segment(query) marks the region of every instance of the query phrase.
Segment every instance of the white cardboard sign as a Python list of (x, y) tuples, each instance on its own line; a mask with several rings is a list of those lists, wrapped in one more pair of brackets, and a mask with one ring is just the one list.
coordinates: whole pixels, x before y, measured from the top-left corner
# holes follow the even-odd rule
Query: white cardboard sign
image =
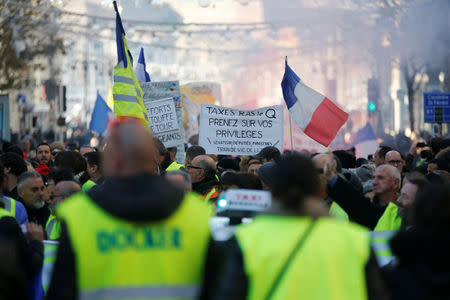
[(154, 136), (158, 137), (161, 141), (167, 147), (173, 147), (184, 143), (182, 136), (180, 132), (175, 108), (173, 98), (167, 98), (163, 99), (154, 101), (149, 101), (145, 103), (146, 108), (148, 112), (149, 118), (150, 127), (152, 132)]
[(242, 110), (224, 107), (203, 103), (201, 107), (200, 120), (199, 145), (205, 148), (207, 154), (244, 155), (255, 155), (263, 148), (267, 146), (273, 146), (277, 148), (282, 152), (283, 148), (283, 109), (281, 105), (266, 107), (254, 110)]
[[(184, 119), (184, 115), (181, 100), (180, 90), (178, 81), (164, 81), (160, 82), (150, 82), (142, 83), (141, 86), (144, 94), (143, 97), (143, 101), (146, 107), (149, 102), (160, 100), (166, 98), (172, 98), (173, 100), (176, 112), (179, 130), (181, 134), (181, 138), (182, 142), (177, 145), (177, 152), (176, 161), (179, 163), (184, 163), (185, 160), (184, 155), (184, 129), (183, 125)], [(163, 142), (166, 147), (172, 147), (167, 145)], [(149, 115), (150, 118), (150, 112)]]

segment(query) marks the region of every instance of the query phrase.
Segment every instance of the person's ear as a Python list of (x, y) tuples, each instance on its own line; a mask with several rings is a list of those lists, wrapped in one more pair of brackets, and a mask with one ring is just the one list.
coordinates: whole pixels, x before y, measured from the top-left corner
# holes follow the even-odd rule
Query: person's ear
[(24, 192), (18, 185), (17, 190), (18, 194), (20, 198), (23, 198), (24, 194)]

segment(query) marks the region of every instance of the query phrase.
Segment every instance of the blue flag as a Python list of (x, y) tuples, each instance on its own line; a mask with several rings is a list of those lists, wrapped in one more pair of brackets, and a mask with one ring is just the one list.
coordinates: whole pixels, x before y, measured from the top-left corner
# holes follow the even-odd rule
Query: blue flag
[(150, 82), (151, 80), (149, 75), (146, 70), (146, 66), (144, 54), (144, 50), (145, 49), (141, 48), (139, 57), (137, 65), (135, 69), (135, 73), (136, 77), (140, 83), (146, 82)]
[(112, 114), (112, 111), (101, 96), (98, 93), (96, 101), (92, 115), (90, 125), (90, 130), (98, 132), (99, 134), (103, 134), (106, 129), (109, 116), (109, 114)]
[(367, 160), (368, 155), (374, 155), (375, 151), (378, 149), (379, 145), (376, 137), (370, 123), (367, 123), (365, 127), (362, 128), (356, 133), (356, 137), (354, 142), (355, 152), (357, 158), (366, 158)]

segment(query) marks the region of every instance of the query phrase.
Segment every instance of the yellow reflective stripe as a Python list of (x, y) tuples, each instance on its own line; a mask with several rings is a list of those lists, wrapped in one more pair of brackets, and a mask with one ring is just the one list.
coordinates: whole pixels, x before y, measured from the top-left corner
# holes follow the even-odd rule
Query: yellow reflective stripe
[(132, 78), (127, 77), (123, 76), (119, 76), (115, 75), (114, 78), (114, 82), (117, 83), (124, 83), (134, 85), (134, 82)]
[(393, 256), (391, 252), (389, 251), (374, 251), (377, 257), (378, 256), (387, 257), (391, 257)]
[(53, 218), (50, 220), (49, 221), (46, 226), (46, 232), (49, 239), (50, 237), (50, 236), (53, 230), (54, 225), (55, 225), (56, 220), (57, 219)]
[(113, 99), (116, 101), (122, 101), (138, 103), (139, 104), (138, 98), (135, 96), (126, 95), (120, 94), (113, 94)]
[(392, 237), (397, 231), (395, 230), (386, 230), (382, 231), (372, 231), (371, 234), (373, 240), (381, 238), (382, 239), (388, 239)]
[(45, 258), (43, 262), (45, 263), (54, 262), (56, 259), (56, 257), (54, 256), (46, 258)]
[(141, 93), (137, 87), (136, 89), (136, 93), (138, 97), (142, 97)]
[(167, 298), (194, 299), (199, 295), (199, 285), (180, 285), (178, 286), (151, 286), (129, 287), (116, 287), (85, 291), (80, 291), (80, 299), (84, 300), (97, 299), (144, 299)]
[(8, 197), (2, 197), (4, 205), (5, 205), (4, 209), (11, 213), (12, 200)]

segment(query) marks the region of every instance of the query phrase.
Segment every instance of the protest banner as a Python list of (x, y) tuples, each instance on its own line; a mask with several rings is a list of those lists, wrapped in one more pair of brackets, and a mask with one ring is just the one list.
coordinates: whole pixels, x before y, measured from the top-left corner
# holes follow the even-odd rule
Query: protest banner
[(273, 146), (283, 151), (283, 108), (281, 105), (266, 107), (254, 110), (242, 110), (224, 107), (208, 104), (202, 104), (200, 118), (200, 122), (199, 145), (205, 148), (207, 154), (244, 155), (255, 155), (263, 148), (267, 146)]
[[(142, 83), (141, 86), (144, 94), (143, 99), (145, 105), (147, 108), (148, 103), (151, 102), (163, 99), (172, 98), (174, 103), (176, 114), (179, 131), (181, 138), (180, 137), (181, 143), (176, 145), (177, 147), (177, 151), (176, 162), (183, 164), (185, 160), (184, 153), (184, 133), (183, 126), (184, 116), (180, 94), (179, 81), (163, 81), (161, 82), (150, 82)], [(167, 145), (167, 144), (163, 142), (166, 147), (172, 147)], [(150, 118), (150, 111), (149, 116)]]
[(160, 99), (162, 100), (150, 101), (146, 102), (145, 105), (149, 115), (149, 122), (152, 133), (156, 137), (161, 140), (166, 147), (174, 147), (184, 143), (179, 127), (175, 108), (173, 98)]

